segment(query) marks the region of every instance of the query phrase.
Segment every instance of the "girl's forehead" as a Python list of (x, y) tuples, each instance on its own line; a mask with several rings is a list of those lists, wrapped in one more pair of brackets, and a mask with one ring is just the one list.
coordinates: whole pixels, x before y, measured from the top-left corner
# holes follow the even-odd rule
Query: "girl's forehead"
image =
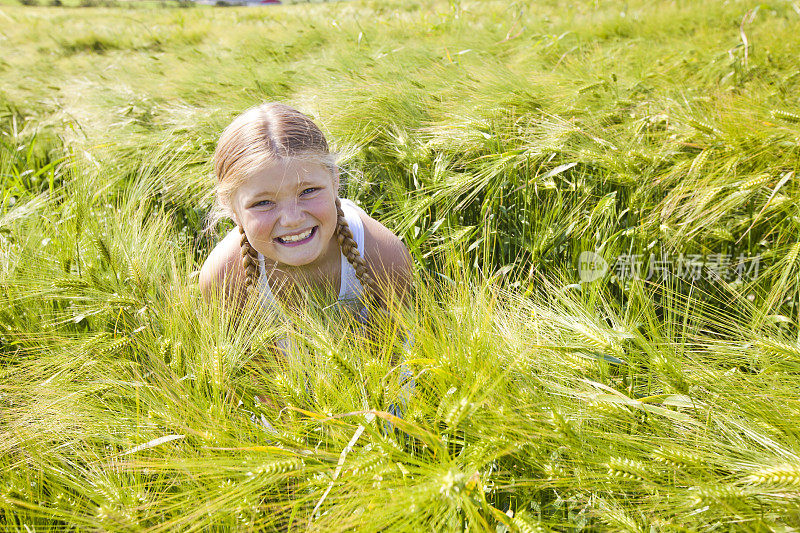
[(330, 184), (333, 180), (333, 176), (330, 170), (318, 161), (298, 159), (288, 159), (270, 163), (257, 169), (246, 177), (240, 186), (240, 190), (244, 193), (278, 193), (284, 190), (289, 190), (307, 184)]

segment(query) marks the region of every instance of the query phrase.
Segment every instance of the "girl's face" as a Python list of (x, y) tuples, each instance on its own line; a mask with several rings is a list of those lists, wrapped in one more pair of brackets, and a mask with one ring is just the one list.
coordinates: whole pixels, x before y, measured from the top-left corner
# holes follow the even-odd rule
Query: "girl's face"
[(252, 246), (267, 259), (285, 265), (298, 267), (303, 266), (321, 265), (335, 247), (338, 257), (338, 243), (334, 238), (337, 222), (335, 200), (338, 190), (338, 175), (332, 175), (329, 169), (318, 162), (289, 158), (260, 168), (245, 179), (232, 196), (232, 207)]

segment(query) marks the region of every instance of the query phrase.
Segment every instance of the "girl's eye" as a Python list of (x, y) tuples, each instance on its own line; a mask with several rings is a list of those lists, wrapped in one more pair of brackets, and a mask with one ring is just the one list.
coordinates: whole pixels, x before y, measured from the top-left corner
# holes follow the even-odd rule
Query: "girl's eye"
[(301, 192), (301, 195), (307, 195), (312, 193), (318, 190), (318, 188), (314, 187), (308, 187)]
[(254, 203), (252, 207), (267, 207), (271, 206), (273, 202), (269, 200), (262, 200), (255, 203)]

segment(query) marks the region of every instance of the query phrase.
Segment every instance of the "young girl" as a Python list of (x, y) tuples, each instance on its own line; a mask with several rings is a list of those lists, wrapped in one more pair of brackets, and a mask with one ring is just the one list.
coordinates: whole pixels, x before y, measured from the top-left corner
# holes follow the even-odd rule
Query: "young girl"
[(214, 157), (218, 206), (237, 226), (214, 248), (201, 269), (199, 283), (204, 296), (220, 290), (228, 299), (240, 302), (253, 290), (267, 307), (278, 302), (294, 305), (299, 293), (308, 290), (326, 293), (337, 300), (387, 302), (404, 298), (409, 288), (411, 261), (406, 248), (394, 234), (350, 201), (339, 198), (339, 171), (322, 132), (308, 117), (293, 108), (277, 103), (266, 103), (248, 110), (236, 118), (222, 133)]

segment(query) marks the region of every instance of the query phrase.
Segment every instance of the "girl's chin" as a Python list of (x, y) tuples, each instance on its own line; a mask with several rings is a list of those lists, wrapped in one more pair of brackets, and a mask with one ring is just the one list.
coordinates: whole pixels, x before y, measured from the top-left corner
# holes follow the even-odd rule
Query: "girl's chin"
[(308, 266), (314, 263), (316, 258), (305, 259), (299, 258), (295, 259), (283, 258), (279, 258), (275, 260), (279, 266), (282, 265), (289, 267), (299, 268), (301, 267)]
[[(264, 256), (268, 260), (272, 260), (278, 264), (293, 267), (301, 267), (313, 264), (321, 258), (322, 254), (319, 250), (297, 248), (281, 247), (272, 254)], [(308, 248), (313, 248), (309, 246)]]

